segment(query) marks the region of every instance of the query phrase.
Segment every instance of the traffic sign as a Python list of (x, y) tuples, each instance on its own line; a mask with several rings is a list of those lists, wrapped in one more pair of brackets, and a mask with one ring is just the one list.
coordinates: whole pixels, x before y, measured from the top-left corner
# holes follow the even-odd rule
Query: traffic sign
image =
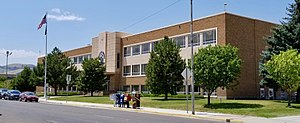
[(66, 80), (68, 85), (70, 83), (71, 79), (71, 75), (67, 75)]
[[(181, 74), (184, 78), (186, 81), (187, 79), (187, 85), (191, 85), (191, 70), (189, 68), (185, 68)], [(185, 81), (184, 84), (185, 85), (186, 85)]]

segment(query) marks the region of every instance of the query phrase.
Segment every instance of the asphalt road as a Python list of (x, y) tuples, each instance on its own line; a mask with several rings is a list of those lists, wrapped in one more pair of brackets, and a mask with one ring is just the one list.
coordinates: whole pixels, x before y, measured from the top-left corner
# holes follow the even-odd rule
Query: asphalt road
[(4, 100), (0, 100), (0, 123), (217, 123), (219, 122), (201, 119), (177, 117), (161, 115), (131, 112), (115, 110), (100, 109), (80, 107), (60, 105), (29, 102), (10, 101)]

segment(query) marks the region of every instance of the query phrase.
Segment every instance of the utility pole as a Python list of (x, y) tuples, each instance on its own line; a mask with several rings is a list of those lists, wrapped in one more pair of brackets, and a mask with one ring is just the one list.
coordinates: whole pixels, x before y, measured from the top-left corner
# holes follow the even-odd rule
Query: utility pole
[(193, 2), (194, 1), (190, 0), (190, 12), (191, 16), (190, 14), (191, 18), (190, 27), (190, 31), (191, 35), (190, 33), (191, 48), (191, 86), (192, 90), (191, 88), (192, 93), (191, 97), (192, 101), (192, 112), (193, 116), (195, 114), (194, 107), (194, 73), (193, 75), (194, 71), (193, 73), (194, 65), (194, 60), (193, 56), (194, 58), (193, 51), (193, 44), (194, 46), (193, 39)]
[[(8, 56), (12, 55), (12, 52), (6, 51), (6, 77), (8, 80)], [(6, 83), (6, 88), (8, 88), (7, 81)]]

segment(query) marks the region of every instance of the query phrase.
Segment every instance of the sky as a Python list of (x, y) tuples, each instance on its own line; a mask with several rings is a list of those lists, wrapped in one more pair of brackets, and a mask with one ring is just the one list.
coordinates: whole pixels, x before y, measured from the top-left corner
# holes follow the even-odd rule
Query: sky
[[(142, 32), (190, 20), (190, 0), (7, 0), (0, 1), (0, 65), (6, 65), (6, 50), (13, 53), (8, 57), (9, 64), (15, 63), (32, 64), (36, 65), (37, 57), (45, 54), (45, 44), (44, 25), (40, 30), (36, 30), (46, 12), (48, 12), (47, 21), (48, 19), (48, 53), (56, 46), (61, 50), (64, 51), (84, 46), (91, 44), (92, 38), (97, 36), (99, 33), (107, 31), (111, 32), (118, 31), (133, 34)], [(210, 15), (220, 13), (224, 11), (224, 3), (227, 3), (226, 11), (232, 13), (253, 18), (261, 19), (269, 22), (278, 23), (286, 16), (286, 7), (295, 0), (193, 0), (194, 7), (193, 12), (194, 18), (199, 18)]]

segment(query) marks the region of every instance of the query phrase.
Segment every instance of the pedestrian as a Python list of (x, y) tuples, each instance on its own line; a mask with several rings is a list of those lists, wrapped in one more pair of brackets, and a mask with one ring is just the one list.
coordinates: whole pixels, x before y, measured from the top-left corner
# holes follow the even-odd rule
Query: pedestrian
[(110, 99), (114, 101), (114, 106), (115, 108), (117, 104), (116, 99), (117, 101), (116, 97), (117, 99), (116, 94), (111, 94), (110, 97)]
[(127, 108), (130, 108), (129, 104), (131, 100), (131, 98), (130, 94), (127, 94), (126, 101)]
[(118, 92), (116, 95), (116, 106), (120, 106), (120, 94)]
[(124, 94), (123, 92), (120, 96), (120, 106), (118, 107), (124, 107)]

